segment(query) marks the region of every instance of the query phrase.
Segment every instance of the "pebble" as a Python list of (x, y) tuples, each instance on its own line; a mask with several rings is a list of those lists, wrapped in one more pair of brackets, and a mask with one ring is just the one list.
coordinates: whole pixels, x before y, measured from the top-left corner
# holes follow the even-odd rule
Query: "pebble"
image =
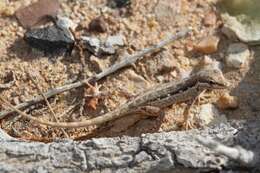
[(27, 31), (24, 36), (24, 40), (33, 48), (44, 51), (46, 53), (50, 53), (59, 52), (60, 50), (64, 51), (71, 52), (74, 45), (74, 38), (68, 29), (61, 29), (56, 26), (57, 25), (51, 25), (53, 26), (48, 26), (44, 28), (38, 28), (32, 29)]
[(215, 125), (220, 123), (227, 122), (227, 119), (225, 115), (221, 115), (217, 108), (212, 104), (205, 104), (201, 106), (199, 114), (196, 117), (197, 122), (199, 126), (203, 127), (211, 125)]
[(94, 19), (89, 23), (88, 29), (89, 27), (89, 31), (94, 32), (105, 33), (107, 30), (107, 25), (103, 17), (98, 17)]
[(127, 78), (124, 81), (124, 86), (127, 90), (128, 91), (130, 92), (128, 93), (135, 93), (137, 91), (143, 91), (151, 86), (149, 82), (140, 75), (138, 75), (135, 71), (131, 70), (128, 70), (125, 76)]
[(218, 44), (220, 40), (219, 37), (213, 36), (208, 36), (206, 37), (205, 37), (198, 42), (198, 43), (193, 46), (194, 50), (201, 53), (207, 54), (211, 54), (217, 52), (218, 48)]
[(217, 17), (215, 13), (216, 12), (210, 11), (212, 12), (207, 13), (204, 19), (204, 25), (207, 26), (214, 26), (215, 25), (217, 21)]
[(237, 97), (233, 96), (232, 96), (228, 93), (227, 92), (223, 94), (218, 100), (216, 104), (218, 108), (223, 109), (221, 110), (232, 109), (237, 109), (239, 106), (239, 102)]
[(40, 23), (41, 22), (46, 21), (48, 15), (49, 16), (56, 16), (60, 7), (59, 1), (57, 0), (40, 0), (28, 6), (27, 7), (18, 9), (15, 13), (16, 17), (21, 25), (25, 28), (30, 28), (35, 25)]
[(228, 48), (226, 58), (226, 62), (227, 66), (235, 68), (240, 68), (244, 66), (250, 56), (250, 52), (247, 46), (248, 45), (246, 45), (242, 43), (233, 43), (235, 44), (231, 44)]
[(102, 56), (103, 55), (111, 55), (116, 53), (117, 46), (123, 46), (124, 44), (124, 39), (122, 35), (117, 35), (113, 36), (110, 36), (104, 41), (101, 40), (96, 37), (87, 37), (85, 36), (81, 37), (81, 38), (85, 44), (86, 45), (86, 49), (92, 53), (94, 55), (98, 57)]
[(124, 39), (123, 35), (119, 34), (118, 35), (110, 36), (108, 37), (105, 43), (105, 46), (108, 47), (120, 46), (124, 46), (125, 42), (124, 44)]
[(165, 0), (159, 0), (157, 4), (154, 9), (155, 16), (157, 21), (159, 22), (162, 27), (166, 27), (170, 25), (171, 22), (175, 22), (181, 20), (181, 19), (182, 18), (177, 15), (180, 14), (181, 11), (183, 6), (183, 2), (180, 0), (171, 0), (173, 1)]
[(122, 8), (130, 4), (131, 2), (131, 0), (109, 0), (108, 3), (109, 6), (113, 8)]
[(95, 55), (97, 55), (101, 46), (101, 42), (98, 38), (94, 37), (92, 37), (82, 36), (81, 39), (82, 39), (85, 44), (86, 42), (86, 47), (88, 51), (89, 51)]
[(107, 66), (103, 59), (98, 58), (95, 56), (91, 56), (90, 59), (90, 61), (94, 64), (98, 71), (100, 71), (100, 72), (104, 70)]
[(223, 21), (224, 25), (222, 29), (223, 34), (224, 34), (231, 40), (237, 40), (237, 38), (241, 41), (246, 43), (250, 45), (259, 45), (260, 43), (260, 25), (259, 20), (252, 20), (252, 18), (248, 16), (244, 15), (242, 19), (242, 17), (240, 18), (233, 16), (230, 15), (226, 13), (222, 13), (221, 17)]
[(59, 27), (67, 29), (70, 29), (71, 27), (72, 31), (73, 29), (74, 31), (77, 26), (72, 20), (66, 17), (64, 17), (58, 16), (57, 19), (56, 23)]
[[(153, 58), (146, 61), (146, 65), (147, 73), (151, 76), (161, 75), (163, 74), (167, 74), (171, 72), (175, 69), (178, 68), (178, 62), (175, 57), (175, 56), (170, 53), (170, 51), (166, 50), (159, 53)], [(160, 76), (157, 76), (157, 77), (158, 78)]]

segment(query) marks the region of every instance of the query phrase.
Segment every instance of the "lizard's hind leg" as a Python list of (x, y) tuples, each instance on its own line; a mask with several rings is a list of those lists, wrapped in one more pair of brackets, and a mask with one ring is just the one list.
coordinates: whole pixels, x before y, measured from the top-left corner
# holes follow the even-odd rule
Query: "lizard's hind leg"
[(197, 95), (199, 96), (197, 96), (192, 100), (191, 104), (188, 105), (185, 109), (183, 114), (184, 118), (182, 124), (182, 128), (186, 130), (191, 129), (192, 129), (196, 128), (194, 120), (194, 115), (190, 113), (192, 112), (190, 111), (193, 105), (198, 101), (199, 104), (203, 98), (204, 93), (205, 95), (206, 90), (204, 90)]

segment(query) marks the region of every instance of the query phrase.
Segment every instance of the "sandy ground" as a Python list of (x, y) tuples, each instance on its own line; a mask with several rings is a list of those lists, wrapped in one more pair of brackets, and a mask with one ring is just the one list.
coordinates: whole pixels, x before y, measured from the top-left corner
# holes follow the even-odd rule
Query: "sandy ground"
[[(220, 61), (223, 66), (225, 75), (232, 83), (231, 94), (239, 97), (240, 103), (239, 108), (235, 110), (224, 111), (228, 118), (256, 118), (257, 110), (256, 99), (260, 105), (259, 95), (260, 73), (259, 62), (253, 57), (245, 68), (236, 70), (225, 67), (224, 57), (227, 46), (230, 42), (220, 33), (221, 21), (219, 17), (217, 23), (211, 26), (204, 26), (204, 17), (211, 12), (218, 13), (213, 3), (203, 0), (178, 0), (174, 1), (160, 0), (133, 0), (130, 9), (111, 9), (105, 6), (106, 0), (90, 0), (86, 1), (62, 1), (62, 7), (61, 14), (70, 18), (79, 25), (77, 35), (95, 35), (104, 38), (110, 35), (121, 33), (125, 38), (126, 46), (120, 49), (117, 55), (104, 57), (100, 59), (93, 57), (86, 61), (90, 64), (87, 70), (88, 75), (94, 74), (111, 65), (124, 55), (133, 53), (159, 41), (171, 34), (186, 27), (192, 27), (193, 31), (190, 36), (167, 47), (158, 53), (147, 56), (137, 64), (135, 68), (128, 68), (106, 78), (98, 83), (101, 87), (100, 91), (106, 95), (99, 99), (96, 110), (85, 105), (82, 116), (80, 112), (80, 107), (84, 94), (84, 88), (77, 89), (58, 95), (50, 100), (51, 105), (60, 121), (79, 121), (102, 115), (106, 112), (112, 110), (146, 89), (159, 83), (175, 80), (179, 80), (183, 77), (187, 76), (192, 69), (198, 65), (200, 61), (205, 55), (194, 52), (191, 48), (200, 38), (210, 35), (215, 35), (221, 38), (218, 51), (210, 56), (214, 59)], [(71, 56), (46, 56), (41, 52), (31, 49), (22, 39), (25, 30), (18, 23), (11, 13), (23, 4), (29, 4), (31, 1), (18, 1), (12, 0), (9, 5), (10, 15), (0, 17), (0, 78), (2, 82), (4, 77), (8, 71), (13, 71), (17, 79), (15, 85), (8, 89), (1, 91), (1, 96), (16, 104), (39, 94), (35, 87), (26, 74), (26, 70), (36, 75), (38, 83), (43, 91), (66, 84), (73, 79), (81, 76), (82, 66), (78, 51), (74, 50)], [(186, 102), (166, 109), (165, 115), (155, 118), (141, 119), (136, 115), (129, 115), (112, 123), (108, 123), (101, 126), (77, 129), (64, 129), (72, 139), (85, 139), (91, 137), (105, 136), (138, 135), (145, 133), (174, 130), (180, 130), (176, 125), (176, 119), (181, 118)], [(61, 130), (40, 125), (22, 118), (18, 115), (12, 115), (1, 120), (1, 127), (9, 134), (16, 137), (25, 139), (47, 141), (59, 137), (65, 137)], [(88, 33), (86, 28), (91, 20), (101, 15), (101, 7), (105, 20), (108, 24), (108, 31), (102, 34)], [(30, 114), (42, 120), (54, 120), (45, 104), (41, 103), (26, 110)], [(216, 101), (218, 94), (210, 93), (212, 97), (207, 101), (212, 102)], [(63, 114), (67, 109), (76, 106), (72, 111)], [(0, 110), (5, 110), (3, 105)], [(260, 54), (254, 53), (255, 57)], [(167, 67), (167, 71), (163, 70)]]

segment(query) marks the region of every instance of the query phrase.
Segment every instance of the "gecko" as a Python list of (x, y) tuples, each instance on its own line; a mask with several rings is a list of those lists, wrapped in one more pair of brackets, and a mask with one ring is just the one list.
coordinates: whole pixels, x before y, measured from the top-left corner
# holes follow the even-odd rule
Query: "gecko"
[(16, 108), (11, 104), (2, 98), (1, 99), (8, 107), (18, 113), (22, 116), (37, 123), (43, 124), (49, 126), (60, 128), (77, 128), (86, 127), (94, 125), (100, 125), (105, 123), (125, 116), (131, 112), (142, 109), (148, 108), (148, 110), (153, 110), (149, 108), (157, 108), (162, 109), (174, 104), (183, 102), (191, 100), (197, 97), (202, 91), (206, 90), (223, 89), (227, 88), (229, 84), (227, 80), (220, 69), (208, 68), (204, 68), (193, 74), (189, 77), (181, 80), (179, 82), (173, 81), (156, 86), (140, 94), (135, 98), (124, 104), (120, 106), (116, 109), (97, 117), (79, 122), (57, 122), (43, 121), (36, 118), (23, 112)]

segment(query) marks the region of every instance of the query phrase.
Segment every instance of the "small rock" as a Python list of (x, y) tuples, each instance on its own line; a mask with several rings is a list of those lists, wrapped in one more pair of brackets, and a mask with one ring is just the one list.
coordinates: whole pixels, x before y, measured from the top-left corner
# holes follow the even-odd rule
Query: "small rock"
[(119, 34), (118, 35), (110, 36), (108, 37), (105, 43), (105, 46), (108, 47), (120, 46), (124, 46), (124, 39), (123, 35)]
[(249, 16), (254, 18), (255, 17), (260, 17), (259, 12), (260, 5), (258, 0), (224, 0), (220, 0), (219, 3), (222, 8), (230, 14), (235, 15), (245, 14)]
[(131, 2), (131, 0), (108, 0), (108, 5), (113, 8), (122, 8), (130, 4)]
[(197, 123), (200, 125), (198, 126), (204, 127), (210, 125), (214, 125), (218, 124), (222, 122), (227, 122), (225, 115), (221, 115), (217, 109), (213, 104), (205, 104), (203, 105), (202, 105), (199, 113), (196, 117)]
[[(147, 60), (146, 64), (147, 73), (151, 76), (162, 75), (163, 74), (168, 74), (172, 71), (178, 67), (178, 63), (174, 55), (173, 55), (167, 50), (166, 50), (157, 54), (154, 58)], [(156, 77), (159, 78), (157, 77), (161, 78), (159, 76)], [(162, 77), (164, 76), (160, 76)]]
[(111, 55), (116, 53), (116, 50), (112, 47), (106, 47), (102, 46), (101, 48), (100, 46), (100, 55)]
[(177, 22), (184, 19), (182, 17), (178, 17), (178, 14), (180, 14), (183, 6), (183, 1), (179, 0), (170, 0), (172, 1), (166, 0), (159, 0), (154, 9), (155, 16), (157, 21), (159, 22), (162, 27), (166, 27), (171, 25), (171, 23)]
[(120, 80), (120, 82), (117, 82), (116, 85), (123, 87), (127, 92), (128, 93), (132, 95), (133, 94), (139, 93), (150, 87), (151, 87), (151, 85), (145, 78), (140, 75), (136, 74), (136, 72), (132, 70), (128, 69), (124, 75)]
[(75, 29), (77, 26), (72, 20), (66, 17), (64, 17), (58, 16), (57, 18), (56, 25), (62, 28), (66, 29), (70, 29), (75, 30)]
[(239, 68), (243, 67), (247, 60), (250, 56), (250, 52), (247, 46), (247, 45), (240, 43), (234, 43), (236, 44), (231, 44), (228, 49), (227, 52), (226, 60), (226, 64), (230, 67)]
[(86, 45), (87, 50), (94, 54), (94, 55), (98, 55), (99, 54), (99, 50), (101, 46), (101, 42), (98, 38), (94, 37), (90, 37), (82, 36), (81, 38)]
[(94, 19), (89, 23), (89, 31), (94, 32), (105, 33), (107, 30), (107, 25), (103, 17), (98, 17)]
[(69, 53), (72, 51), (74, 44), (74, 38), (69, 30), (60, 28), (55, 25), (51, 25), (53, 26), (48, 26), (44, 28), (38, 28), (30, 30), (25, 33), (24, 40), (32, 47), (43, 51), (46, 53), (54, 53), (60, 51), (64, 51), (64, 50)]
[(151, 84), (140, 75), (136, 74), (133, 70), (129, 70), (126, 76), (129, 81), (134, 82), (130, 84), (134, 84), (135, 86), (133, 87), (138, 88), (142, 90), (149, 87), (150, 85)]
[(206, 37), (201, 40), (195, 45), (194, 46), (194, 50), (196, 50), (198, 52), (206, 54), (210, 54), (215, 53), (218, 49), (218, 44), (220, 40), (218, 37), (214, 36), (210, 36)]
[(250, 45), (259, 45), (260, 43), (260, 27), (259, 18), (258, 20), (256, 19), (254, 20), (248, 16), (244, 15), (240, 16), (232, 16), (226, 13), (224, 13), (221, 15), (224, 25), (222, 31), (228, 38), (232, 40), (236, 40), (237, 38), (241, 41), (246, 43)]
[(94, 56), (92, 56), (91, 55), (90, 60), (95, 66), (98, 70), (99, 71), (101, 72), (102, 71), (107, 67), (106, 63), (102, 60), (101, 59)]
[(217, 104), (216, 102), (218, 108), (225, 110), (226, 109), (234, 109), (238, 108), (239, 104), (238, 98), (234, 96), (230, 96), (229, 93), (226, 93), (224, 94), (218, 99)]
[(124, 40), (122, 36), (118, 35), (114, 36), (109, 36), (107, 40), (104, 42), (99, 39), (95, 37), (87, 37), (85, 36), (81, 37), (86, 46), (86, 49), (92, 53), (94, 55), (98, 57), (102, 56), (103, 55), (111, 55), (116, 53), (117, 46), (125, 45), (124, 44)]
[(30, 28), (35, 25), (41, 23), (45, 22), (48, 20), (49, 16), (56, 16), (60, 7), (59, 1), (57, 0), (40, 0), (24, 8), (21, 8), (17, 10), (15, 14), (16, 16), (16, 17), (22, 26), (26, 28)]
[(217, 17), (215, 13), (216, 12), (210, 12), (208, 13), (207, 13), (204, 19), (204, 25), (207, 26), (211, 26), (215, 25), (217, 21)]

